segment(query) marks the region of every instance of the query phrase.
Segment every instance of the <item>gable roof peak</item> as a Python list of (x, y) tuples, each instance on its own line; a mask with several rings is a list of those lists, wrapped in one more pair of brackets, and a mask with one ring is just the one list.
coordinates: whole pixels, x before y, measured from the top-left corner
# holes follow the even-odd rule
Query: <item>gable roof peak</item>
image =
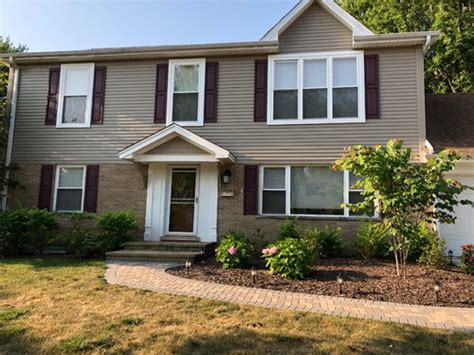
[(352, 31), (353, 36), (373, 35), (374, 33), (353, 17), (332, 0), (300, 0), (297, 4), (270, 29), (259, 41), (277, 41), (280, 34), (285, 31), (288, 27), (306, 11), (312, 4), (317, 3), (340, 22)]

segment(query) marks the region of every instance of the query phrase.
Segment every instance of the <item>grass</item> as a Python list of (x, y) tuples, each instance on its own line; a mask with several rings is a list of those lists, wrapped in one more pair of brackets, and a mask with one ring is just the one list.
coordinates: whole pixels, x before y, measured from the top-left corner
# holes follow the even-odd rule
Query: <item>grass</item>
[(0, 353), (30, 353), (34, 354), (67, 353), (171, 353), (198, 354), (221, 353), (374, 353), (449, 353), (470, 354), (474, 353), (474, 335), (433, 330), (383, 322), (324, 316), (309, 313), (278, 311), (185, 297), (171, 296), (106, 284), (103, 279), (104, 263), (97, 261), (76, 261), (56, 259), (20, 259), (16, 260), (0, 260)]

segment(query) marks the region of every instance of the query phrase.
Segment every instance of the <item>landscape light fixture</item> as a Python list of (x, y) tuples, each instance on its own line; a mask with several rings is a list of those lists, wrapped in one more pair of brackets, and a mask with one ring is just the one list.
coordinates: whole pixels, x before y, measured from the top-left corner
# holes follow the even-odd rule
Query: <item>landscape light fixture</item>
[(452, 267), (453, 263), (453, 251), (451, 250), (449, 250), (448, 253), (449, 261), (449, 263)]
[(255, 286), (256, 283), (257, 272), (254, 267), (252, 267), (251, 271), (252, 281)]
[(189, 260), (187, 260), (185, 264), (186, 272), (189, 276), (190, 269), (192, 265), (192, 262)]
[(339, 293), (342, 294), (342, 286), (344, 281), (342, 277), (341, 278), (341, 274), (340, 273), (337, 277), (337, 282), (339, 286)]
[(441, 286), (439, 282), (440, 281), (436, 281), (434, 285), (434, 290), (436, 298), (436, 303), (440, 302), (439, 301), (439, 294), (441, 290)]

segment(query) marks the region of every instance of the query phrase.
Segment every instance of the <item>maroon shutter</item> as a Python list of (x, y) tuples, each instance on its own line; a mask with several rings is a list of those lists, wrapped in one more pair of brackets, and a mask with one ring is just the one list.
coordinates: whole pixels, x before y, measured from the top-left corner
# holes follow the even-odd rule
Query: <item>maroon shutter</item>
[(204, 118), (204, 123), (212, 123), (217, 122), (217, 101), (218, 79), (218, 62), (206, 62), (205, 88), (205, 95)]
[(374, 54), (375, 55), (365, 55), (364, 59), (365, 71), (365, 97), (366, 119), (376, 119), (380, 118), (380, 101), (379, 78), (379, 74), (378, 55)]
[(155, 101), (155, 110), (154, 123), (165, 123), (166, 121), (167, 92), (168, 72), (168, 64), (158, 64), (157, 69)]
[(47, 100), (46, 114), (45, 121), (45, 125), (56, 125), (57, 114), (58, 104), (59, 82), (60, 78), (60, 68), (50, 68), (49, 77), (49, 86)]
[(258, 208), (258, 165), (245, 165), (244, 170), (244, 215), (256, 215)]
[(98, 186), (99, 182), (99, 165), (87, 165), (86, 178), (85, 190), (84, 203), (84, 212), (91, 212), (95, 213), (97, 210)]
[(93, 96), (92, 113), (91, 124), (102, 124), (103, 122), (105, 92), (106, 66), (96, 66), (95, 69), (94, 77)]
[(254, 108), (254, 122), (265, 122), (267, 118), (266, 119), (267, 103), (267, 72), (268, 60), (255, 60), (255, 85)]
[(53, 180), (54, 170), (54, 165), (42, 165), (41, 168), (40, 185), (39, 192), (38, 209), (51, 209), (51, 197)]

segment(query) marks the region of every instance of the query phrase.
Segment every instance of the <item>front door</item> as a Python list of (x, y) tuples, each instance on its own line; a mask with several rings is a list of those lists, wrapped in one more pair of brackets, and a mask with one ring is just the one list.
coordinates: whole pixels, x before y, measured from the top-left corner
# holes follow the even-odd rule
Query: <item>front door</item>
[(171, 168), (171, 175), (170, 184), (169, 215), (168, 232), (172, 234), (195, 234), (196, 229), (195, 222), (197, 195), (196, 191), (197, 183), (197, 168)]

